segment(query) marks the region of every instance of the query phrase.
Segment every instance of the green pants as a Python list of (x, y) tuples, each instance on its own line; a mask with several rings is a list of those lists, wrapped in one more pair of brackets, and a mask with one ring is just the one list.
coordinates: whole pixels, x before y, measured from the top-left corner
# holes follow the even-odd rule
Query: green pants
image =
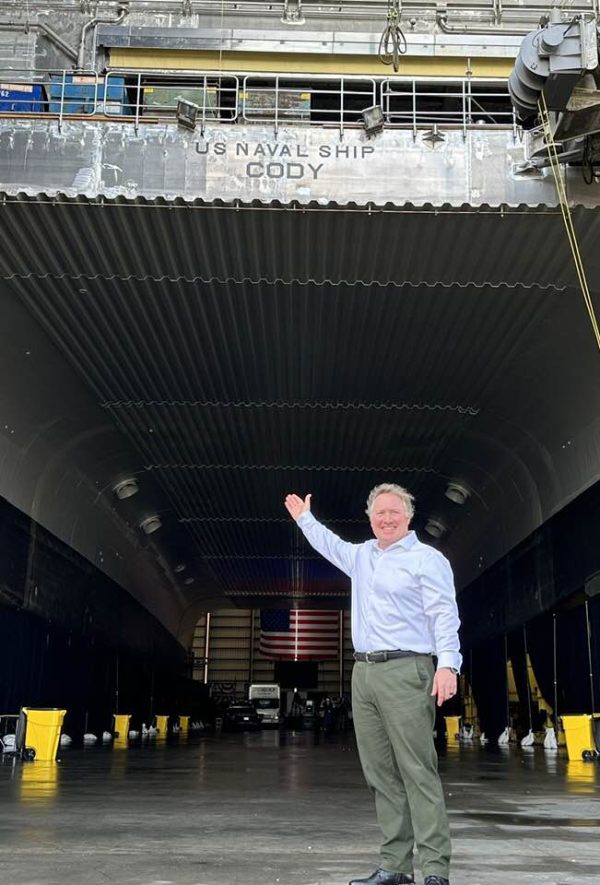
[(389, 871), (413, 874), (413, 849), (416, 844), (424, 876), (436, 875), (448, 878), (451, 850), (449, 828), (442, 788), (437, 769), (437, 757), (433, 740), (433, 729), (435, 717), (435, 699), (430, 696), (434, 669), (429, 656), (413, 656), (377, 663), (355, 662), (352, 679), (352, 704), (354, 725), (361, 762), (366, 781), (374, 792), (378, 822), (383, 834), (381, 853), (381, 867)]

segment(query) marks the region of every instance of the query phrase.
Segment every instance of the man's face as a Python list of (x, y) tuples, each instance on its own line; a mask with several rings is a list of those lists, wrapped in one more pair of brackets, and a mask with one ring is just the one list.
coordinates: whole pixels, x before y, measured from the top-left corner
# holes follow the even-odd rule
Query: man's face
[(400, 497), (392, 493), (382, 493), (376, 497), (373, 503), (370, 520), (372, 530), (379, 543), (380, 548), (384, 549), (406, 536), (409, 530), (410, 519), (407, 515), (404, 503)]

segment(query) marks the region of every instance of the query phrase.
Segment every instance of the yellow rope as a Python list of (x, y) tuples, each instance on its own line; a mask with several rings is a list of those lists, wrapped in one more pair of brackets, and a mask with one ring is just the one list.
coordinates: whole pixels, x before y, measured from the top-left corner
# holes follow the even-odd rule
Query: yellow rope
[(600, 350), (600, 331), (592, 300), (573, 222), (567, 196), (564, 178), (554, 140), (545, 99), (542, 93), (538, 104), (551, 165), (559, 198), (560, 206), (579, 282), (599, 350)]

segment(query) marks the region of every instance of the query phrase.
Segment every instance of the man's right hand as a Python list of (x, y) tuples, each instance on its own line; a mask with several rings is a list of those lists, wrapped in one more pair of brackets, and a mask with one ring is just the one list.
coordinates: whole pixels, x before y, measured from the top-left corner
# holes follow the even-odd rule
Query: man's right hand
[(296, 522), (302, 513), (310, 511), (311, 503), (311, 494), (307, 494), (304, 500), (296, 494), (288, 494), (285, 499), (285, 507)]

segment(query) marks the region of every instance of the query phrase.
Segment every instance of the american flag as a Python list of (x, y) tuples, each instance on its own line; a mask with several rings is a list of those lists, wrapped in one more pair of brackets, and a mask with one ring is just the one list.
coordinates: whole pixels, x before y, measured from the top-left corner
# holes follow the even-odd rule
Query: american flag
[(261, 610), (261, 628), (259, 648), (262, 655), (270, 659), (299, 661), (335, 659), (339, 657), (339, 611), (327, 610)]

